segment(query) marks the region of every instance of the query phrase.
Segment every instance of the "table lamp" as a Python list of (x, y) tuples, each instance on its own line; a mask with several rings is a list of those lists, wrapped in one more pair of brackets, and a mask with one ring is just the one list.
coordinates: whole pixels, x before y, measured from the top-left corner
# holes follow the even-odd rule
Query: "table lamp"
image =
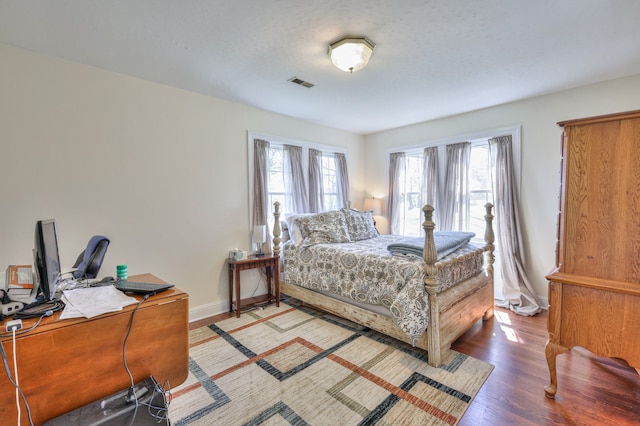
[(382, 199), (376, 199), (372, 197), (373, 198), (369, 198), (365, 199), (364, 206), (364, 211), (371, 211), (373, 216), (379, 216), (381, 215), (382, 205)]
[[(382, 207), (382, 199), (376, 199), (372, 197), (373, 198), (369, 198), (365, 199), (364, 204), (364, 211), (370, 211), (372, 214), (372, 216), (379, 216), (381, 215)], [(373, 222), (374, 226), (376, 226), (376, 222), (374, 217)]]
[(258, 257), (264, 256), (263, 245), (266, 241), (266, 225), (255, 225), (253, 229), (253, 233), (252, 237), (253, 243), (257, 245), (256, 250), (254, 253), (255, 256)]

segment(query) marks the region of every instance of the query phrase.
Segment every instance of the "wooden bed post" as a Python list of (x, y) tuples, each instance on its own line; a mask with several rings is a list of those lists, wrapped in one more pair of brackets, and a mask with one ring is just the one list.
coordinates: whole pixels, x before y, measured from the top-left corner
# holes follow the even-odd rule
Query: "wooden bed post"
[(279, 206), (280, 208), (280, 203), (276, 201), (274, 204), (274, 214), (273, 245), (273, 256), (279, 256), (280, 252), (280, 240), (281, 233), (280, 218), (279, 220), (280, 215)]
[(429, 310), (429, 322), (427, 330), (428, 346), (428, 362), (431, 366), (438, 367), (441, 363), (442, 357), (440, 341), (439, 306), (439, 301), (437, 295), (438, 284), (437, 279), (437, 275), (438, 269), (435, 265), (437, 258), (437, 254), (433, 234), (436, 224), (432, 221), (434, 208), (428, 204), (423, 207), (425, 220), (422, 226), (425, 232), (425, 237), (423, 254), (425, 277), (425, 286), (428, 294)]
[[(486, 250), (484, 254), (485, 270), (485, 274), (492, 279), (490, 281), (492, 297), (494, 292), (493, 286), (494, 282), (494, 263), (495, 259), (494, 252), (495, 248), (494, 243), (495, 239), (493, 227), (492, 225), (494, 217), (492, 213), (493, 206), (490, 202), (485, 204), (486, 213), (484, 217), (486, 225), (484, 238)], [(482, 318), (484, 321), (488, 320), (494, 316), (494, 306), (492, 303), (490, 308), (485, 312)]]
[(493, 267), (495, 259), (494, 252), (495, 248), (494, 244), (495, 238), (492, 224), (494, 217), (492, 213), (493, 204), (489, 203), (485, 204), (486, 213), (484, 217), (486, 223), (484, 239), (488, 250), (486, 253), (486, 265), (485, 269), (488, 276), (493, 276), (494, 271)]

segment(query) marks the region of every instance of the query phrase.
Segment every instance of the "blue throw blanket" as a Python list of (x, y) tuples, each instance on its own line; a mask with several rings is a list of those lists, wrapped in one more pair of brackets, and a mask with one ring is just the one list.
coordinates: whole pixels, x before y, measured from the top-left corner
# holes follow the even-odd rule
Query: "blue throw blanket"
[[(436, 248), (437, 256), (437, 260), (439, 260), (462, 246), (468, 244), (471, 238), (475, 237), (475, 233), (469, 232), (434, 232), (434, 241)], [(401, 241), (387, 246), (387, 250), (393, 254), (404, 255), (408, 255), (422, 257), (424, 246), (424, 237), (407, 237)]]

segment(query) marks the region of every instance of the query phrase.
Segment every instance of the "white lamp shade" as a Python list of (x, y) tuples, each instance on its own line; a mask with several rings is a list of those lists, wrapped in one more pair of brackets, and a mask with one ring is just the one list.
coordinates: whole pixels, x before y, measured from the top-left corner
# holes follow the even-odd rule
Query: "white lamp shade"
[(255, 225), (253, 229), (253, 233), (252, 238), (254, 243), (259, 244), (266, 242), (266, 225)]
[(357, 71), (363, 68), (367, 65), (370, 58), (375, 47), (375, 43), (365, 37), (344, 37), (330, 44), (328, 54), (336, 67), (346, 72), (352, 72)]
[(382, 199), (368, 198), (366, 198), (364, 204), (364, 210), (367, 211), (371, 211), (373, 215), (377, 216), (381, 215), (382, 209)]

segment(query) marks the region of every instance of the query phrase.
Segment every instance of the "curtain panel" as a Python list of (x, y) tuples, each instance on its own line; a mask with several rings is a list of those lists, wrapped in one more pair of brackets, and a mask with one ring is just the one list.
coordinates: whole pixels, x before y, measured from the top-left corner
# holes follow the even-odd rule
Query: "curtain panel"
[(404, 222), (403, 195), (400, 186), (400, 178), (404, 176), (406, 167), (405, 160), (406, 154), (403, 152), (390, 154), (389, 175), (388, 202), (388, 211), (390, 223), (390, 230), (392, 234), (404, 234), (403, 226)]
[(342, 207), (349, 208), (350, 187), (346, 157), (345, 153), (335, 153), (336, 168), (336, 172), (338, 179), (338, 185), (339, 195), (342, 205)]
[(470, 216), (469, 193), (469, 180), (468, 175), (471, 150), (471, 142), (463, 142), (446, 146), (447, 159), (445, 173), (445, 186), (443, 196), (444, 209), (439, 211), (439, 216), (442, 220), (441, 230), (452, 231), (464, 231), (469, 229)]
[(287, 212), (291, 212), (304, 213), (309, 211), (308, 202), (308, 196), (303, 167), (303, 152), (302, 147), (298, 146), (284, 144), (285, 159), (284, 163), (285, 173), (285, 191), (289, 196), (285, 198), (286, 205), (285, 208)]
[(309, 208), (310, 212), (320, 212), (324, 211), (324, 194), (322, 180), (322, 152), (315, 149), (309, 149)]
[[(429, 204), (434, 207), (433, 221), (436, 223), (436, 230), (440, 230), (440, 216), (438, 213), (438, 209), (440, 206), (439, 193), (438, 189), (439, 185), (438, 178), (438, 150), (436, 146), (425, 148), (423, 152), (423, 176), (421, 192), (421, 205)], [(424, 231), (421, 227), (420, 235), (424, 235)]]
[(534, 315), (541, 311), (540, 303), (536, 297), (524, 266), (522, 240), (519, 217), (519, 208), (517, 200), (516, 181), (513, 167), (512, 136), (501, 136), (489, 140), (490, 148), (495, 149), (495, 160), (494, 197), (496, 224), (496, 242), (500, 255), (498, 272), (502, 278), (502, 293), (505, 300), (496, 302), (498, 306), (507, 307), (520, 315)]
[(265, 244), (267, 248), (266, 252), (270, 252), (269, 248), (271, 245), (271, 231), (269, 230), (268, 221), (269, 209), (267, 195), (268, 197), (268, 153), (270, 144), (266, 141), (258, 139), (254, 139), (254, 166), (253, 201), (252, 224), (254, 228), (258, 225), (266, 225), (267, 229), (267, 240), (263, 245), (262, 251), (265, 252)]

